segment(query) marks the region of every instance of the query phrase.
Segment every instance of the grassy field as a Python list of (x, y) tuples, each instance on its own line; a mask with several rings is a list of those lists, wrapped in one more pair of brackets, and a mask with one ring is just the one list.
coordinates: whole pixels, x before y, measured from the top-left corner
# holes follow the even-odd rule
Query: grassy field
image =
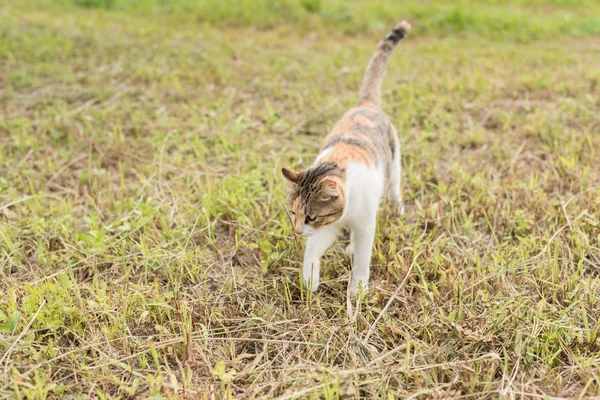
[[(600, 6), (593, 1), (445, 2), (409, 4), (306, 0), (275, 2), (192, 1), (124, 0), (7, 1), (0, 8), (0, 398), (20, 399), (199, 398), (390, 398), (586, 398), (600, 395)], [(279, 171), (282, 166), (309, 166), (329, 128), (356, 101), (358, 82), (377, 41), (400, 19), (410, 19), (414, 29), (390, 60), (382, 104), (399, 130), (403, 150), (405, 217), (393, 218), (385, 208), (379, 216), (370, 295), (352, 303), (345, 296), (350, 263), (341, 240), (324, 258), (320, 291), (309, 295), (299, 284), (304, 240), (294, 236), (283, 207), (286, 187)]]

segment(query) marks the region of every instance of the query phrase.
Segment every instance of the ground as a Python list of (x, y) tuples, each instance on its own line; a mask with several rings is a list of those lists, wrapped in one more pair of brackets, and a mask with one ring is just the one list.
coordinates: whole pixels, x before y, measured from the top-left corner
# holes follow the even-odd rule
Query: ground
[[(0, 398), (369, 398), (375, 396), (407, 398), (566, 398), (600, 396), (600, 13), (596, 2), (475, 3), (430, 2), (419, 6), (311, 1), (253, 2), (179, 2), (180, 8), (149, 0), (128, 3), (118, 0), (9, 1), (0, 7)], [(403, 151), (403, 190), (407, 215), (397, 218), (384, 206), (379, 216), (370, 294), (353, 302), (345, 297), (350, 264), (343, 239), (324, 257), (321, 289), (310, 295), (300, 285), (303, 239), (295, 237), (284, 210), (285, 187), (280, 168), (309, 166), (329, 128), (356, 101), (358, 82), (377, 41), (401, 18), (412, 21), (413, 31), (391, 56), (382, 105), (398, 129)]]

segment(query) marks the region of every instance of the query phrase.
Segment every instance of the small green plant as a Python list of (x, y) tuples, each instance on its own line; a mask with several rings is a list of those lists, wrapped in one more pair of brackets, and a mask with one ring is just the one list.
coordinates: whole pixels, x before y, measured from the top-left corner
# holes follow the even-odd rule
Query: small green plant
[(112, 9), (115, 5), (117, 0), (72, 0), (75, 5), (80, 7), (91, 8)]

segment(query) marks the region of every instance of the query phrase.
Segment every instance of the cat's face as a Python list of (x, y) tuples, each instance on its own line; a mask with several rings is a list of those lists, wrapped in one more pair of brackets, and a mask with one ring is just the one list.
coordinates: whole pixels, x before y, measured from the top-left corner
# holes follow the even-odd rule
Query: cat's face
[(290, 184), (290, 190), (288, 198), (288, 209), (296, 234), (310, 236), (320, 228), (338, 221), (344, 212), (344, 180), (340, 171), (330, 170), (319, 165), (304, 171), (298, 172), (285, 168), (281, 171)]

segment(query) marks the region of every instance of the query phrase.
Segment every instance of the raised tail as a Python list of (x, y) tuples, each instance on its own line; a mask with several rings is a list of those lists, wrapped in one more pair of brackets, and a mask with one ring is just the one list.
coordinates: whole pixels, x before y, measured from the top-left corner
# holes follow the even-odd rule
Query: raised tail
[(407, 21), (401, 21), (388, 35), (385, 39), (379, 42), (377, 50), (372, 57), (368, 65), (360, 86), (359, 95), (359, 105), (363, 105), (367, 103), (372, 103), (380, 107), (381, 105), (381, 92), (383, 79), (388, 59), (398, 42), (403, 39), (412, 26)]

